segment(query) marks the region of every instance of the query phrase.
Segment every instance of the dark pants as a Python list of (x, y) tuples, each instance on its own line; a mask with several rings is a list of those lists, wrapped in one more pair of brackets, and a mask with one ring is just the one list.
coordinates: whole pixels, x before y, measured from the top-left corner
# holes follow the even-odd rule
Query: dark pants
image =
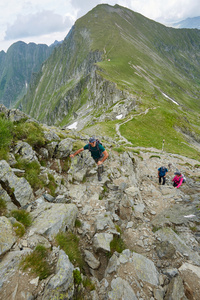
[(165, 177), (163, 176), (159, 176), (159, 184), (161, 184), (161, 177), (163, 179), (163, 183), (162, 183), (164, 186), (165, 182)]
[(102, 153), (102, 156), (98, 158), (95, 159), (93, 158), (96, 163), (98, 163), (98, 161), (101, 161), (103, 159), (104, 155)]

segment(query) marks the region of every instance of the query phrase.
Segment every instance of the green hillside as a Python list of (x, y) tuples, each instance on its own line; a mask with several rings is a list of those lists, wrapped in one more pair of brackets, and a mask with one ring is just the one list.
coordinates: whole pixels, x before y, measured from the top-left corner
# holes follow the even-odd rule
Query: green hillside
[[(154, 147), (159, 148), (162, 144), (162, 139), (167, 137), (169, 150), (176, 153), (182, 148), (186, 155), (195, 156), (199, 155), (198, 149), (188, 145), (200, 142), (200, 124), (199, 120), (200, 104), (200, 74), (199, 70), (200, 62), (200, 31), (193, 29), (178, 29), (168, 28), (141, 15), (130, 10), (117, 5), (113, 7), (109, 5), (99, 5), (76, 22), (62, 44), (54, 50), (52, 54), (43, 66), (42, 70), (32, 82), (29, 91), (22, 100), (20, 105), (24, 111), (42, 122), (64, 126), (77, 120), (81, 123), (81, 115), (85, 114), (83, 120), (86, 132), (94, 128), (95, 133), (98, 127), (100, 132), (115, 136), (115, 124), (125, 121), (133, 115), (139, 115), (119, 128), (124, 136), (136, 146)], [(123, 117), (123, 121), (117, 120), (113, 115), (114, 107), (120, 102), (124, 102), (124, 107), (129, 105), (131, 96), (135, 103), (135, 108), (129, 109)], [(155, 108), (144, 114), (147, 108)], [(102, 122), (102, 115), (108, 116)], [(87, 112), (86, 105), (90, 108)], [(85, 117), (89, 114), (90, 118)]]

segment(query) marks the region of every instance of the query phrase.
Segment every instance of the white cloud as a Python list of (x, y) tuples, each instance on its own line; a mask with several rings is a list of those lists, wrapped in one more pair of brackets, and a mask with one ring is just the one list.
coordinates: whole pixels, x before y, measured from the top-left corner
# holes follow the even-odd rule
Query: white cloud
[(73, 24), (69, 17), (62, 17), (62, 16), (51, 11), (43, 11), (35, 14), (31, 14), (24, 16), (19, 14), (16, 20), (13, 24), (8, 26), (6, 31), (5, 34), (5, 40), (14, 39), (19, 39), (27, 37), (38, 36), (50, 33), (67, 31), (65, 29), (69, 29), (72, 25)]
[(7, 41), (16, 41), (23, 38), (24, 42), (29, 37), (29, 42), (34, 42), (45, 35), (46, 36), (45, 43), (48, 34), (49, 42), (48, 44), (53, 43), (54, 32), (56, 33), (64, 39), (67, 33), (77, 18), (81, 17), (98, 4), (106, 3), (112, 5), (118, 4), (140, 13), (145, 16), (158, 22), (166, 24), (173, 21), (174, 22), (190, 17), (200, 16), (200, 9), (199, 0), (118, 0), (65, 0), (18, 0), (16, 5), (16, 0), (2, 0), (0, 3), (0, 51)]

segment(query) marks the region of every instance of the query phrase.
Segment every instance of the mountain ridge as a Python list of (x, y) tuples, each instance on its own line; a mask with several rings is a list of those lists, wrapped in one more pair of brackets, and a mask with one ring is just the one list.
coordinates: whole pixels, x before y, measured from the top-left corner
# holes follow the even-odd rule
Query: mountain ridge
[(49, 47), (44, 44), (39, 44), (31, 43), (27, 44), (21, 41), (18, 41), (9, 47), (6, 53), (3, 51), (0, 52), (0, 102), (8, 107), (12, 107), (16, 104), (17, 100), (20, 100), (26, 92), (30, 81), (31, 81), (32, 74), (36, 73), (39, 71), (42, 64), (49, 56), (55, 46)]
[[(170, 140), (177, 139), (182, 143), (183, 141), (187, 143), (180, 132), (194, 132), (193, 137), (199, 141), (199, 126), (198, 115), (200, 110), (199, 95), (199, 86), (200, 82), (199, 69), (200, 60), (199, 51), (200, 32), (197, 30), (168, 28), (139, 14), (118, 5), (113, 6), (101, 4), (97, 6), (84, 16), (77, 20), (69, 33), (61, 45), (55, 49), (47, 61), (43, 64), (43, 68), (31, 84), (28, 92), (22, 100), (19, 107), (25, 112), (42, 122), (64, 126), (77, 122), (80, 124), (80, 129), (99, 122), (102, 131), (104, 121), (117, 121), (117, 116), (123, 112), (123, 119), (135, 109), (142, 111), (150, 107), (159, 107), (159, 119), (164, 123), (170, 134), (168, 134)], [(163, 135), (163, 131), (160, 127), (159, 139)], [(126, 137), (131, 140), (133, 133)], [(137, 124), (139, 130), (142, 125)], [(131, 123), (126, 123), (132, 127)]]

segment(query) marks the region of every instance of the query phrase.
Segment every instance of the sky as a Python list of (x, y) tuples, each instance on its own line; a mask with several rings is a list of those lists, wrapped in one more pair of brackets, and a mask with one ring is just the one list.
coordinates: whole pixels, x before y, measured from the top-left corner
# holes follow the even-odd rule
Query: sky
[(140, 13), (146, 17), (154, 20), (165, 25), (183, 20), (189, 17), (195, 17), (200, 16), (200, 7), (199, 0), (116, 0), (108, 0), (106, 1), (94, 0), (15, 0), (0, 0), (0, 51), (4, 49), (5, 53), (9, 47), (14, 43), (18, 41), (23, 41), (27, 43), (33, 42), (37, 44), (44, 44), (51, 45), (55, 40), (62, 41), (65, 37), (77, 19), (84, 15), (98, 4), (106, 3), (112, 5), (118, 4)]

